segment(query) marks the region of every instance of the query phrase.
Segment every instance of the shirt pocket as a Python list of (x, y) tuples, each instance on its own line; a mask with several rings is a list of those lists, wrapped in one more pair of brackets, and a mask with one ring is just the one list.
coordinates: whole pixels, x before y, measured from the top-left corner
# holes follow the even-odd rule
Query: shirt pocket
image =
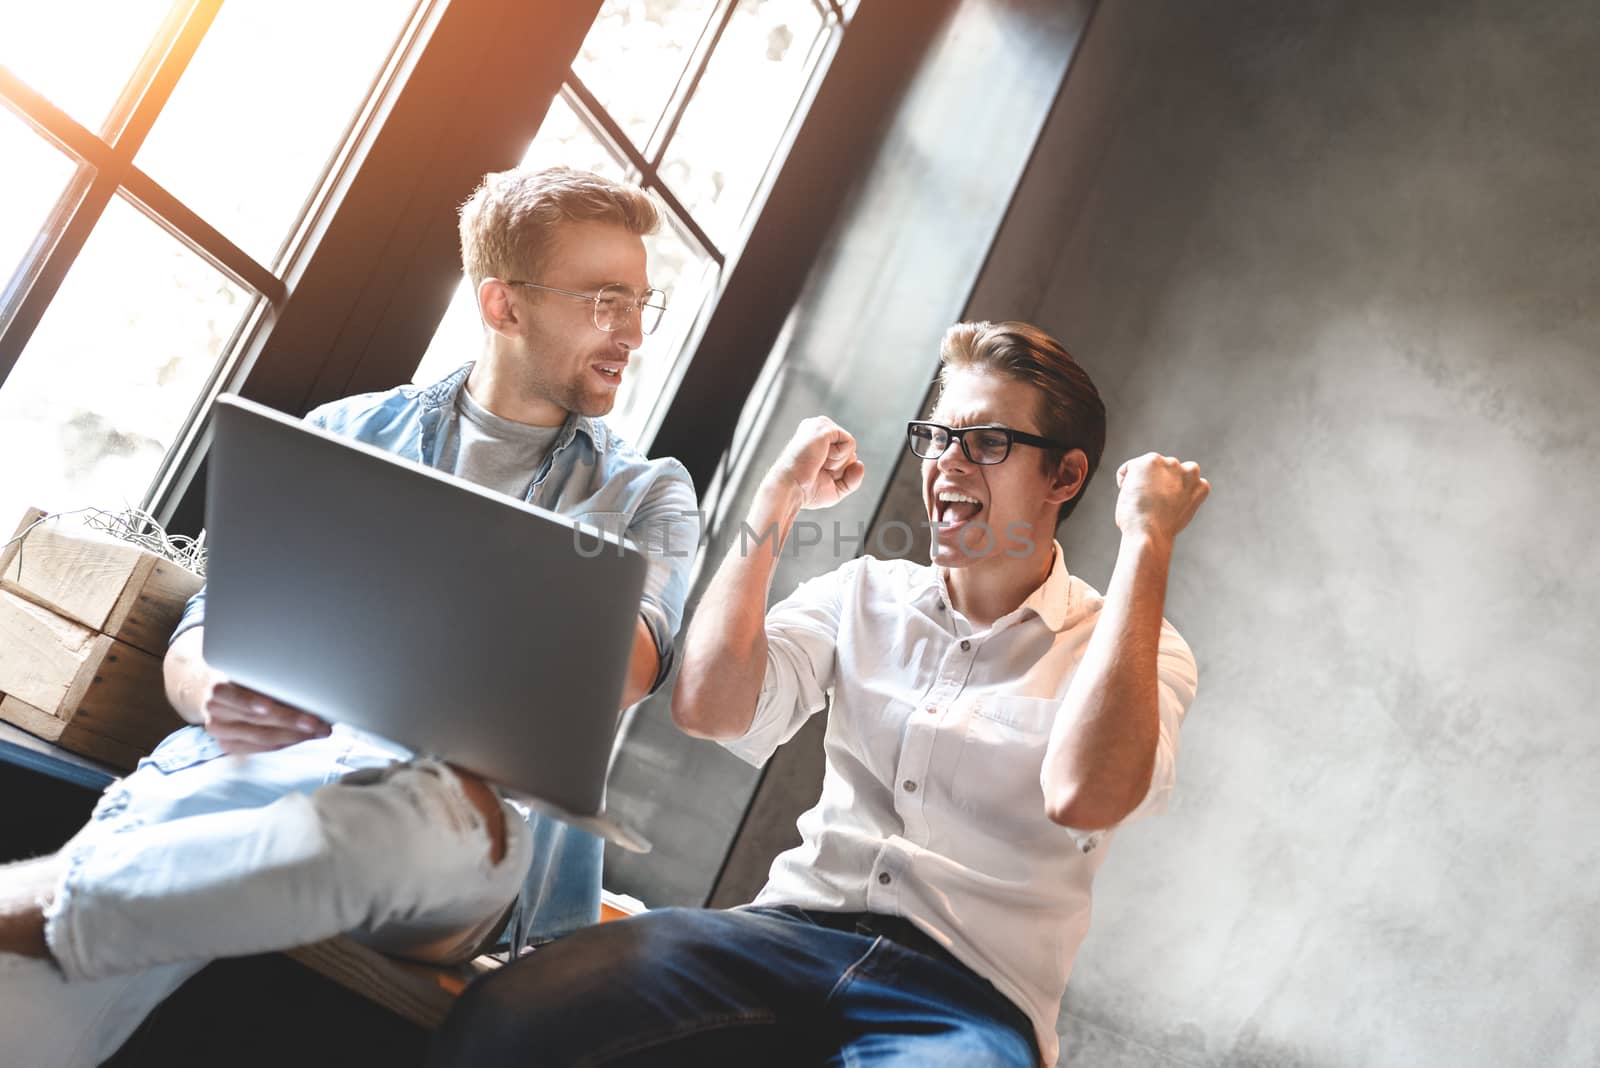
[(161, 742), (149, 755), (140, 761), (139, 767), (151, 766), (168, 775), (224, 755), (221, 745), (202, 727), (194, 725), (176, 731)]
[(1012, 842), (1033, 838), (1039, 831), (1048, 829), (1040, 773), (1051, 730), (1062, 703), (1057, 699), (1018, 697), (986, 697), (972, 709), (960, 752), (951, 793), (958, 807), (974, 819), (987, 834)]

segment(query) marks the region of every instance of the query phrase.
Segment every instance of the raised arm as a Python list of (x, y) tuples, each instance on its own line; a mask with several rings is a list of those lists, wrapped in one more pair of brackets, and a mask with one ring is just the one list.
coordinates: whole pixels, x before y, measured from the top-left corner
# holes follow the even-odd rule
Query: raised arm
[(766, 669), (768, 645), (764, 624), (770, 587), (782, 546), (802, 509), (828, 507), (859, 487), (865, 468), (856, 457), (854, 437), (823, 416), (803, 421), (783, 453), (763, 479), (745, 521), (756, 537), (736, 540), (705, 591), (687, 633), (672, 705), (674, 720), (682, 731), (700, 737), (722, 739), (740, 737), (748, 731), (760, 696)]
[(1118, 473), (1119, 494), (1115, 520), (1123, 533), (1119, 553), (1095, 628), (1053, 730), (1040, 776), (1049, 815), (1055, 823), (1085, 831), (1111, 828), (1135, 809), (1150, 789), (1160, 735), (1158, 662), (1168, 571), (1175, 538), (1188, 523), (1209, 492), (1209, 483), (1200, 476), (1198, 465), (1151, 453), (1125, 463)]

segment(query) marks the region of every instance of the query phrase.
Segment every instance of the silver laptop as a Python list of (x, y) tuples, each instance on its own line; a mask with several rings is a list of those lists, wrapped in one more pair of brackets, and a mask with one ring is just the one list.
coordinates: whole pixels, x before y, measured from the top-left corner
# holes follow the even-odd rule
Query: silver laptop
[(637, 852), (649, 844), (603, 814), (604, 788), (647, 567), (640, 552), (616, 536), (321, 430), (239, 397), (224, 396), (216, 404), (207, 488), (208, 586), (204, 654), (208, 662), (241, 684), (335, 722), (352, 724), (477, 773), (517, 798)]

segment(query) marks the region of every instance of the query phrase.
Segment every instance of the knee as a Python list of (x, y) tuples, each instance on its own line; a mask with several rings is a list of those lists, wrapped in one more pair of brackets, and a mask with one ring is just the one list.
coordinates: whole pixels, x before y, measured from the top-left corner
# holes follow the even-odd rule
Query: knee
[(489, 839), (489, 859), (492, 864), (498, 864), (504, 859), (506, 852), (506, 822), (504, 806), (496, 793), (477, 775), (452, 766), (451, 770), (456, 774), (466, 798), (482, 819)]
[(637, 920), (588, 927), (541, 948), (507, 966), (476, 981), (464, 991), (433, 1038), (428, 1066), (469, 1065), (479, 1068), (528, 1063), (530, 1049), (539, 1051), (539, 1064), (552, 1066), (569, 1064), (624, 1017), (616, 998), (634, 990), (646, 957), (645, 943), (631, 927)]
[(963, 1066), (983, 1066), (987, 1068), (1031, 1068), (1039, 1063), (1032, 1038), (996, 1021), (990, 1021), (968, 1028), (953, 1042), (948, 1063)]

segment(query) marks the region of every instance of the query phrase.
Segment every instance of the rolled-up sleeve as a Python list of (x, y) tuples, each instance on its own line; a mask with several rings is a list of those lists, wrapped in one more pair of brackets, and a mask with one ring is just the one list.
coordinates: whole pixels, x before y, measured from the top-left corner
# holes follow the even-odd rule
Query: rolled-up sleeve
[(625, 535), (643, 550), (646, 560), (646, 579), (639, 612), (654, 642), (659, 659), (659, 669), (650, 691), (658, 690), (673, 667), (675, 637), (680, 628), (700, 538), (701, 520), (693, 487), (686, 470), (674, 463), (653, 483), (644, 500), (630, 519)]
[(769, 609), (764, 623), (768, 649), (763, 685), (750, 728), (742, 737), (722, 742), (727, 749), (754, 766), (762, 766), (779, 746), (794, 736), (809, 717), (825, 707), (834, 678), (841, 609), (841, 590), (849, 583), (845, 573), (860, 564), (854, 560), (839, 569), (801, 584), (791, 595)]
[(1176, 783), (1176, 766), (1181, 725), (1197, 691), (1197, 664), (1189, 646), (1170, 623), (1163, 621), (1157, 664), (1158, 690), (1159, 736), (1150, 787), (1141, 803), (1122, 820), (1120, 825), (1165, 812)]
[(168, 640), (168, 647), (181, 635), (187, 631), (203, 625), (205, 613), (206, 587), (202, 586), (186, 603), (180, 619)]

